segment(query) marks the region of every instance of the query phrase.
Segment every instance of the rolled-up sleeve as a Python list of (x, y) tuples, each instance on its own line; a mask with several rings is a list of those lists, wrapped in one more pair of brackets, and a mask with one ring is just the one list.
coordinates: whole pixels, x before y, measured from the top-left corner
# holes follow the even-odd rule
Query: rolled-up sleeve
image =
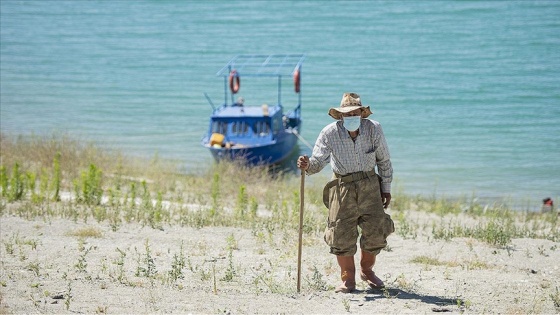
[(306, 172), (309, 176), (310, 175), (320, 172), (330, 161), (330, 157), (331, 151), (326, 135), (325, 135), (327, 128), (324, 128), (319, 135), (313, 149), (312, 156), (310, 159), (310, 163), (309, 167)]

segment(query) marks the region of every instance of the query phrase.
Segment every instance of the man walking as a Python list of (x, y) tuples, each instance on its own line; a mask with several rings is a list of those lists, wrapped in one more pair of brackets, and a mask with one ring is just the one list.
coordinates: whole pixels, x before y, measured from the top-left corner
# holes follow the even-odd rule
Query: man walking
[[(383, 281), (376, 276), (373, 270), (377, 255), (387, 244), (386, 238), (394, 231), (394, 225), (389, 215), (383, 209), (388, 207), (391, 200), (392, 167), (389, 152), (381, 126), (377, 121), (366, 119), (372, 113), (369, 107), (363, 106), (359, 95), (355, 93), (344, 93), (339, 108), (330, 108), (329, 113), (336, 121), (326, 126), (320, 133), (313, 149), (311, 158), (304, 156), (298, 157), (297, 166), (309, 175), (320, 172), (329, 162), (334, 173), (332, 180), (327, 183), (323, 191), (323, 201), (329, 210), (328, 225), (325, 231), (324, 240), (329, 245), (331, 254), (336, 255), (341, 271), (342, 284), (336, 288), (336, 292), (348, 293), (354, 291), (356, 286), (354, 256), (357, 251), (357, 239), (360, 235), (359, 243), (361, 251), (360, 266), (360, 277), (372, 288), (377, 289), (385, 287)], [(376, 165), (379, 175), (375, 172)]]

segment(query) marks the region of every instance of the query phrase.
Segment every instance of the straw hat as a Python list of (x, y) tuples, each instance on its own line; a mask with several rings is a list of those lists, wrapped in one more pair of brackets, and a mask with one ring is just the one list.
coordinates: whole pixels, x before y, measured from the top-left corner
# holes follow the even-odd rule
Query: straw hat
[(362, 113), (361, 117), (366, 118), (372, 114), (369, 106), (366, 107), (362, 105), (361, 100), (359, 95), (355, 93), (344, 93), (340, 105), (340, 107), (336, 108), (330, 108), (328, 114), (332, 117), (338, 120), (342, 119), (342, 113), (347, 113), (353, 111), (357, 109), (361, 109)]

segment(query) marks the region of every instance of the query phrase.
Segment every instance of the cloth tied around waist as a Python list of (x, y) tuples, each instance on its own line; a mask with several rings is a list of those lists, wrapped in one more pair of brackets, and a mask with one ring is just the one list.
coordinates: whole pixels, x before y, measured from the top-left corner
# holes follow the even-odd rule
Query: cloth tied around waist
[(335, 173), (334, 174), (334, 175), (340, 182), (347, 183), (361, 180), (365, 178), (372, 177), (376, 176), (375, 170), (372, 170), (367, 172), (363, 171), (352, 173), (346, 175), (342, 175)]
[(380, 194), (381, 192), (381, 177), (375, 173), (375, 169), (370, 171), (363, 171), (342, 175), (334, 173), (335, 178), (328, 182), (325, 186), (323, 190), (323, 201), (326, 207), (329, 208), (329, 192), (331, 188), (340, 184), (341, 183), (349, 183), (358, 181), (362, 180), (366, 178), (370, 178), (377, 177), (379, 182)]

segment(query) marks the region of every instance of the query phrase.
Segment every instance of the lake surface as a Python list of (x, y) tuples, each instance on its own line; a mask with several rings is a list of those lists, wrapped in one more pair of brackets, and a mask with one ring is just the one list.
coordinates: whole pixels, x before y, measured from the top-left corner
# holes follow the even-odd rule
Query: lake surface
[[(452, 2), (430, 1), (246, 1), (20, 1), (2, 0), (0, 4), (1, 47), (0, 120), (2, 133), (46, 135), (61, 133), (93, 141), (104, 147), (120, 149), (131, 155), (160, 157), (179, 160), (188, 171), (212, 165), (211, 155), (200, 144), (211, 110), (204, 93), (216, 104), (223, 102), (223, 79), (215, 75), (227, 61), (237, 54), (306, 53), (306, 59), (302, 71), (303, 137), (313, 144), (321, 129), (333, 120), (327, 114), (328, 108), (338, 106), (343, 92), (356, 91), (375, 113), (370, 117), (382, 123), (391, 152), (395, 176), (394, 188), (407, 193), (456, 197), (473, 195), (488, 200), (505, 200), (525, 208), (538, 208), (544, 197), (560, 198), (560, 1), (468, 1)], [(248, 105), (276, 101), (276, 91), (251, 90), (251, 78), (241, 78), (241, 93)], [(289, 109), (295, 103), (292, 81), (284, 82), (283, 105)], [(300, 152), (310, 154), (310, 149), (301, 142)]]

